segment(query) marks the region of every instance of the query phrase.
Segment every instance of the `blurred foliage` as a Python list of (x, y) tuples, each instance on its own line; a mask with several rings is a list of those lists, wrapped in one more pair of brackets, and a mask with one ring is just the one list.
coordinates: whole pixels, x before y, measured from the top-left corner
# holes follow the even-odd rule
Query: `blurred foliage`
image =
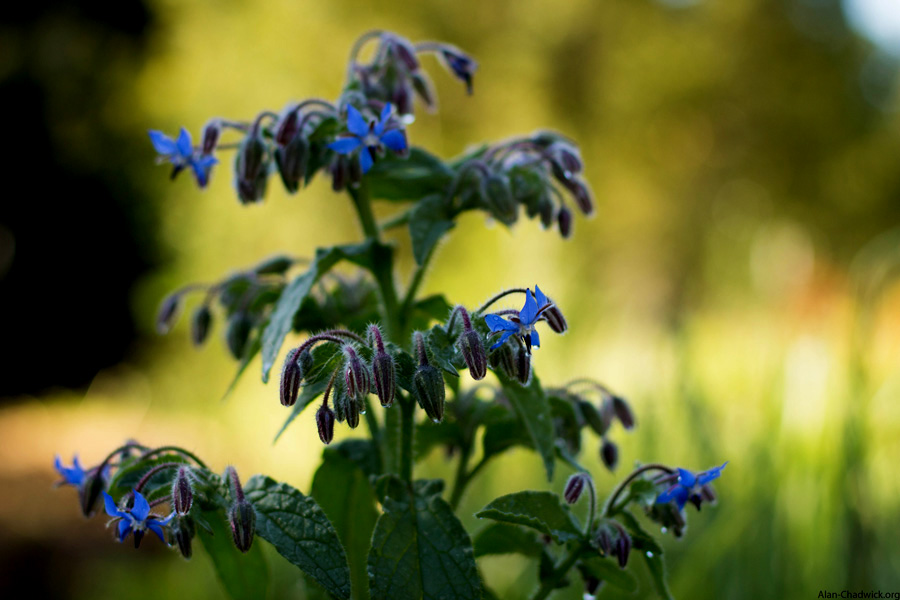
[[(423, 115), (409, 129), (410, 139), (448, 157), (463, 152), (466, 144), (547, 125), (578, 139), (598, 203), (597, 219), (577, 223), (574, 238), (564, 243), (524, 222), (511, 235), (473, 215), (463, 219), (439, 254), (424, 289), (472, 306), (501, 287), (538, 284), (564, 308), (571, 328), (565, 338), (548, 339), (537, 360), (542, 379), (552, 386), (587, 371), (630, 397), (638, 415), (638, 429), (620, 444), (620, 464), (627, 466), (638, 457), (702, 468), (730, 458), (729, 472), (718, 487), (721, 504), (690, 523), (690, 538), (666, 547), (676, 598), (813, 597), (821, 589), (900, 589), (900, 475), (895, 462), (900, 450), (900, 289), (895, 282), (900, 214), (900, 117), (895, 64), (847, 29), (838, 0), (706, 0), (679, 7), (649, 0), (476, 2), (228, 2), (156, 0), (145, 61), (114, 71), (103, 70), (119, 52), (88, 53), (116, 101), (80, 107), (85, 120), (111, 123), (121, 140), (145, 140), (147, 128), (198, 130), (211, 114), (244, 119), (262, 105), (277, 110), (298, 97), (337, 95), (348, 48), (360, 31), (374, 27), (394, 29), (413, 39), (445, 39), (471, 51), (480, 62), (472, 98), (448, 78), (435, 77), (442, 104), (440, 116)], [(125, 432), (162, 443), (176, 439), (247, 473), (264, 471), (307, 492), (320, 449), (311, 415), (302, 415), (275, 447), (269, 445), (285, 415), (274, 388), (245, 377), (226, 404), (218, 402), (232, 375), (232, 363), (216, 345), (195, 354), (184, 336), (151, 339), (152, 315), (164, 293), (187, 281), (219, 279), (235, 269), (281, 251), (310, 257), (318, 244), (359, 239), (350, 207), (320, 180), (293, 198), (273, 189), (264, 206), (238, 207), (223, 168), (201, 194), (184, 178), (172, 185), (152, 167), (152, 148), (119, 156), (118, 145), (104, 153), (81, 135), (68, 144), (97, 170), (118, 170), (141, 193), (119, 198), (146, 219), (131, 227), (131, 238), (152, 235), (170, 260), (134, 288), (132, 307), (142, 332), (124, 364), (101, 372), (86, 391), (57, 392), (0, 409), (0, 484), (0, 589), (23, 590), (22, 569), (31, 569), (50, 597), (106, 597), (131, 580), (135, 599), (177, 592), (195, 598), (219, 598), (210, 566), (165, 559), (149, 545), (138, 554), (119, 546), (47, 489), (52, 454), (73, 447), (92, 460)], [(545, 486), (537, 455), (518, 452), (492, 465), (462, 503), (463, 520), (496, 495)], [(80, 56), (99, 39), (91, 19), (60, 17), (77, 35), (60, 36), (57, 20), (37, 21), (40, 45), (0, 54), (4, 76), (37, 56)], [(523, 597), (534, 585), (533, 565), (507, 555), (482, 559), (488, 583), (506, 598)], [(305, 597), (293, 569), (273, 556), (273, 597)], [(447, 476), (454, 466), (435, 453), (421, 475)], [(602, 494), (610, 487), (598, 458), (588, 462)], [(5, 48), (20, 34), (15, 23), (4, 23), (0, 35)], [(77, 187), (53, 192), (79, 198), (92, 190)], [(63, 255), (56, 236), (46, 237), (46, 246)], [(65, 323), (43, 342), (67, 337)], [(559, 472), (551, 488), (559, 492), (568, 473)]]

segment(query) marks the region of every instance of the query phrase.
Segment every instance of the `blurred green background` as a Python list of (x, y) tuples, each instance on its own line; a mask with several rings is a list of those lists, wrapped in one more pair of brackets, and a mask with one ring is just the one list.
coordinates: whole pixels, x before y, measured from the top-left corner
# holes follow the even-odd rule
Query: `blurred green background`
[[(0, 26), (0, 76), (7, 119), (7, 192), (0, 218), (0, 294), (4, 342), (13, 355), (3, 367), (0, 413), (0, 592), (67, 598), (223, 597), (202, 549), (187, 563), (151, 539), (139, 553), (114, 543), (101, 518), (82, 520), (71, 489), (52, 490), (54, 453), (94, 463), (127, 437), (149, 444), (181, 443), (219, 469), (233, 463), (244, 476), (264, 472), (307, 491), (322, 448), (308, 410), (274, 446), (271, 440), (287, 413), (253, 365), (228, 401), (219, 400), (235, 370), (222, 343), (194, 352), (184, 322), (166, 339), (152, 333), (153, 315), (163, 294), (189, 281), (210, 281), (276, 252), (311, 255), (317, 246), (359, 239), (351, 205), (321, 178), (292, 198), (273, 184), (264, 205), (241, 207), (234, 198), (227, 158), (204, 193), (155, 164), (146, 129), (198, 131), (210, 116), (245, 118), (308, 96), (337, 97), (350, 45), (367, 28), (390, 28), (414, 40), (448, 40), (480, 60), (472, 98), (435, 61), (426, 61), (440, 96), (439, 113), (418, 112), (409, 139), (447, 158), (475, 143), (551, 127), (580, 142), (597, 205), (597, 217), (577, 220), (569, 242), (526, 221), (507, 231), (470, 212), (442, 247), (424, 289), (472, 306), (503, 287), (539, 284), (564, 310), (571, 328), (564, 337), (546, 335), (534, 365), (546, 385), (592, 375), (632, 400), (639, 424), (630, 436), (618, 431), (621, 478), (634, 461), (657, 461), (698, 469), (731, 460), (719, 485), (720, 506), (691, 514), (686, 539), (666, 542), (673, 592), (677, 598), (813, 598), (822, 590), (900, 590), (900, 284), (900, 97), (897, 86), (900, 7), (887, 0), (556, 0), (422, 2), (130, 0), (112, 5), (43, 1), (12, 9)], [(497, 494), (547, 488), (537, 456), (518, 450), (494, 462), (471, 488), (459, 512), (471, 531), (481, 526), (471, 515)], [(536, 581), (535, 566), (517, 557), (491, 557), (480, 562), (488, 584), (504, 598), (524, 598)], [(272, 553), (273, 597), (304, 597), (297, 571)], [(583, 455), (603, 495), (618, 479), (601, 468), (594, 439)], [(421, 477), (448, 476), (453, 466), (437, 451), (417, 472)], [(400, 237), (403, 278), (413, 265)], [(548, 488), (559, 492), (568, 473), (562, 468)], [(873, 21), (863, 8), (881, 5)]]

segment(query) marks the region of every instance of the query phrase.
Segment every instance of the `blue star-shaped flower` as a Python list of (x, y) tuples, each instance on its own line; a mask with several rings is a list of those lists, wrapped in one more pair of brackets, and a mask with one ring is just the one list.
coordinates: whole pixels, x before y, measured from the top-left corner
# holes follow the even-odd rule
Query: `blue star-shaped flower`
[(73, 458), (73, 463), (72, 467), (65, 467), (62, 463), (61, 459), (57, 454), (54, 465), (56, 470), (63, 478), (58, 485), (72, 485), (77, 487), (81, 487), (84, 481), (86, 473), (80, 463), (77, 454)]
[(154, 532), (164, 543), (165, 539), (162, 528), (168, 525), (175, 513), (170, 513), (168, 517), (162, 519), (150, 514), (150, 505), (144, 496), (138, 492), (134, 490), (134, 501), (131, 510), (120, 510), (111, 496), (105, 491), (103, 492), (106, 512), (109, 516), (120, 519), (118, 526), (118, 535), (120, 543), (130, 534), (134, 535), (135, 548), (139, 547), (146, 530)]
[(657, 497), (656, 504), (664, 504), (673, 501), (675, 501), (680, 511), (688, 501), (695, 495), (700, 499), (700, 487), (720, 477), (722, 471), (728, 463), (726, 462), (720, 466), (695, 474), (683, 468), (678, 469), (678, 482)]
[(525, 304), (517, 316), (511, 316), (508, 320), (496, 314), (489, 314), (485, 316), (485, 321), (493, 335), (501, 332), (501, 338), (489, 349), (493, 350), (499, 347), (512, 335), (518, 335), (525, 343), (530, 354), (532, 346), (539, 347), (540, 343), (539, 335), (534, 326), (543, 313), (553, 305), (537, 286), (535, 286), (535, 294), (528, 290)]
[(160, 131), (150, 130), (149, 135), (151, 141), (161, 160), (166, 160), (174, 165), (171, 176), (173, 180), (185, 167), (190, 167), (200, 188), (204, 188), (208, 184), (210, 168), (218, 162), (216, 158), (210, 155), (195, 153), (190, 134), (185, 128), (181, 128), (178, 138), (174, 140)]
[(353, 105), (348, 106), (347, 115), (347, 125), (350, 135), (330, 143), (327, 147), (340, 154), (348, 154), (360, 148), (360, 165), (363, 173), (367, 173), (374, 163), (374, 153), (384, 145), (395, 152), (401, 152), (407, 149), (406, 137), (402, 129), (396, 128), (387, 128), (392, 109), (391, 104), (387, 103), (381, 113), (380, 119), (367, 124), (360, 112)]

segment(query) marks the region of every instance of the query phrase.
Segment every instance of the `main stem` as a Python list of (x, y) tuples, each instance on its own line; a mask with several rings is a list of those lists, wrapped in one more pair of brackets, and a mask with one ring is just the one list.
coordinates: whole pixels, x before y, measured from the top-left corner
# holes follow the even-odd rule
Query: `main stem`
[(412, 484), (413, 462), (413, 445), (415, 401), (412, 397), (401, 398), (400, 404), (401, 414), (401, 441), (400, 474), (401, 478), (409, 484)]

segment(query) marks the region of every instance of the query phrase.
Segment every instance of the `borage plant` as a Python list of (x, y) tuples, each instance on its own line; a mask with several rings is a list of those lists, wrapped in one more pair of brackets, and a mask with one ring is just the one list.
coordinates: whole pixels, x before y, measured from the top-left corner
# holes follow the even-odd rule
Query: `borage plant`
[[(522, 211), (568, 238), (572, 231), (572, 205), (587, 215), (593, 208), (576, 144), (558, 133), (546, 132), (485, 145), (449, 162), (408, 144), (406, 127), (412, 120), (415, 97), (428, 108), (436, 106), (432, 86), (419, 61), (423, 54), (434, 54), (471, 91), (476, 62), (456, 47), (431, 41), (416, 44), (388, 31), (362, 35), (352, 51), (344, 91), (335, 103), (315, 98), (290, 105), (280, 113), (263, 111), (250, 121), (211, 119), (196, 146), (184, 128), (175, 140), (155, 130), (149, 134), (161, 160), (172, 163), (172, 178), (187, 169), (200, 187), (206, 186), (220, 150), (236, 149), (234, 182), (241, 203), (261, 202), (273, 171), (292, 194), (323, 171), (336, 191), (348, 192), (366, 238), (360, 243), (318, 249), (310, 261), (278, 255), (208, 286), (188, 285), (164, 300), (158, 319), (159, 331), (169, 331), (189, 293), (199, 291), (202, 299), (191, 316), (191, 337), (198, 346), (206, 340), (214, 319), (224, 319), (227, 347), (239, 364), (239, 376), (259, 353), (265, 382), (289, 333), (307, 333), (305, 341), (286, 351), (281, 373), (280, 402), (291, 410), (278, 436), (314, 401), (319, 440), (330, 445), (336, 423), (355, 429), (364, 422), (369, 435), (327, 446), (308, 496), (291, 486), (257, 474), (243, 484), (232, 466), (219, 475), (194, 454), (178, 447), (150, 447), (129, 441), (92, 468), (56, 463), (64, 483), (77, 487), (83, 513), (90, 517), (102, 500), (120, 541), (131, 537), (137, 547), (149, 531), (189, 559), (196, 536), (211, 555), (225, 589), (236, 598), (264, 596), (267, 569), (256, 538), (264, 540), (304, 573), (309, 597), (397, 599), (493, 598), (479, 574), (478, 557), (515, 552), (536, 559), (540, 582), (532, 597), (539, 600), (580, 577), (589, 596), (605, 584), (632, 591), (639, 585), (628, 563), (633, 553), (645, 561), (654, 590), (669, 598), (661, 548), (645, 527), (647, 519), (680, 537), (686, 529), (684, 507), (716, 499), (710, 484), (725, 465), (698, 474), (660, 464), (640, 464), (599, 505), (594, 480), (578, 462), (584, 428), (601, 437), (601, 461), (613, 471), (619, 453), (609, 434), (615, 421), (630, 431), (636, 422), (628, 402), (590, 378), (557, 387), (543, 386), (531, 362), (543, 332), (564, 333), (568, 326), (560, 307), (538, 287), (506, 289), (475, 308), (452, 304), (442, 295), (422, 297), (417, 293), (436, 245), (463, 211), (480, 210), (506, 225), (514, 225)], [(538, 453), (549, 481), (558, 460), (574, 470), (562, 494), (526, 490), (494, 499), (475, 516), (492, 522), (471, 537), (454, 513), (468, 485), (494, 457), (518, 445)], [(386, 229), (408, 228), (416, 267), (401, 296), (395, 286), (394, 249), (381, 238)], [(414, 479), (415, 462), (437, 447), (458, 458), (456, 474), (447, 491), (443, 480)], [(403, 209), (383, 223), (375, 222), (372, 200), (394, 202)], [(331, 269), (342, 261), (359, 266), (359, 276), (347, 278)], [(582, 523), (569, 508), (584, 495), (590, 505)], [(359, 51), (370, 42), (376, 45), (370, 62), (359, 60)], [(492, 371), (494, 383), (464, 384), (461, 369), (479, 383)], [(227, 131), (239, 132), (238, 143), (221, 143)], [(522, 302), (522, 309), (500, 307), (500, 300)]]

